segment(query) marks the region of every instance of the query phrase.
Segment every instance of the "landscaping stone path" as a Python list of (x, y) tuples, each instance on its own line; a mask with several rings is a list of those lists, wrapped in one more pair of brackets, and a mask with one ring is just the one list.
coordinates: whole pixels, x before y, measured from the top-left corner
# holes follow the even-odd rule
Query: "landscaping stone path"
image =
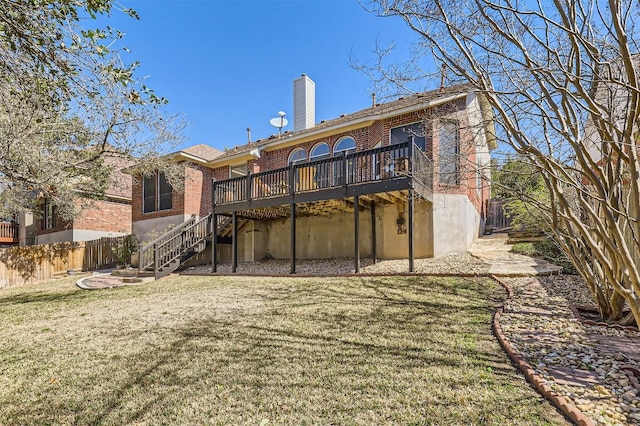
[(540, 259), (535, 259), (531, 257), (510, 252), (512, 246), (507, 243), (507, 234), (492, 234), (494, 235), (484, 236), (477, 241), (469, 250), (472, 255), (480, 259), (489, 265), (489, 273), (496, 276), (512, 277), (519, 276), (548, 275), (561, 272), (562, 268)]
[(609, 425), (640, 425), (640, 385), (638, 381), (640, 370), (640, 334), (637, 329), (586, 323), (576, 316), (573, 306), (594, 306), (586, 286), (577, 276), (557, 276), (505, 278), (501, 280), (512, 289), (513, 295), (506, 303), (503, 311), (497, 320), (497, 336), (507, 341), (506, 349), (536, 388), (567, 411), (573, 410), (578, 424)]

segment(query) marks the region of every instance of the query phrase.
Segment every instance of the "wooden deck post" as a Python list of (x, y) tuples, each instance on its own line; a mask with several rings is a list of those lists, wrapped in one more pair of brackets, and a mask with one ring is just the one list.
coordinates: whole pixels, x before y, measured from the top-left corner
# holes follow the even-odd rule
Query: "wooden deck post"
[(144, 262), (143, 255), (144, 255), (143, 250), (144, 244), (142, 243), (138, 243), (138, 273), (142, 273), (143, 269), (143, 260)]
[(154, 261), (154, 276), (157, 280), (159, 276), (159, 260), (160, 262), (159, 255), (159, 251), (157, 243), (153, 243)]
[(212, 273), (217, 272), (217, 215), (215, 214), (216, 198), (216, 182), (215, 178), (211, 178), (211, 205), (212, 223), (211, 230), (212, 252)]
[(218, 260), (217, 245), (217, 231), (218, 215), (214, 213), (212, 215), (211, 233), (212, 245), (212, 273), (216, 273), (217, 271)]
[(296, 204), (292, 202), (290, 206), (291, 218), (291, 222), (290, 245), (290, 258), (291, 260), (290, 271), (291, 275), (296, 273)]
[(371, 214), (371, 234), (372, 256), (372, 261), (374, 264), (377, 263), (377, 253), (376, 220), (375, 203), (372, 199), (370, 206)]
[(411, 187), (409, 190), (408, 207), (408, 248), (409, 272), (414, 272), (414, 191)]
[(237, 269), (238, 261), (238, 232), (237, 215), (237, 211), (233, 211), (232, 216), (232, 225), (233, 229), (232, 240), (232, 273), (236, 273)]
[(354, 197), (354, 237), (355, 241), (354, 254), (354, 265), (355, 273), (359, 273), (360, 265), (360, 256), (359, 233), (359, 198), (356, 194)]

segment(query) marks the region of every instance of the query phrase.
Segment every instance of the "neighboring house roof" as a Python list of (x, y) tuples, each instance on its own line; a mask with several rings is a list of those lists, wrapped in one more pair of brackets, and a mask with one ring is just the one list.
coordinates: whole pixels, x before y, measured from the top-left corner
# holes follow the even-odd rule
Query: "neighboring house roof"
[(197, 158), (208, 162), (224, 154), (224, 152), (212, 147), (205, 144), (199, 144), (182, 150), (177, 152), (176, 154), (185, 154), (188, 156), (197, 157)]
[(366, 109), (350, 114), (343, 115), (338, 118), (319, 122), (313, 127), (295, 132), (285, 132), (280, 139), (275, 135), (254, 142), (228, 149), (221, 155), (214, 159), (213, 163), (248, 152), (257, 148), (263, 148), (271, 144), (280, 144), (302, 138), (308, 135), (319, 133), (333, 129), (343, 127), (370, 119), (378, 119), (392, 116), (419, 109), (424, 108), (467, 95), (472, 88), (468, 83), (403, 97), (391, 102), (376, 105)]

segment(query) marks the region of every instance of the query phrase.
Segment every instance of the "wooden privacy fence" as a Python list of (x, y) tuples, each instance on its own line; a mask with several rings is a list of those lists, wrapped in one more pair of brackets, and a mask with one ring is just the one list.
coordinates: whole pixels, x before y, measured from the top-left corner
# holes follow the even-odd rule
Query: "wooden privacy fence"
[(496, 229), (507, 228), (511, 226), (511, 218), (506, 208), (506, 200), (494, 198), (486, 201), (486, 215), (487, 221), (486, 226), (490, 227), (495, 230)]
[(0, 249), (0, 288), (33, 283), (61, 276), (66, 276), (68, 271), (88, 271), (116, 266), (117, 258), (115, 248), (121, 245), (126, 236), (121, 237), (105, 238), (85, 242), (59, 243)]

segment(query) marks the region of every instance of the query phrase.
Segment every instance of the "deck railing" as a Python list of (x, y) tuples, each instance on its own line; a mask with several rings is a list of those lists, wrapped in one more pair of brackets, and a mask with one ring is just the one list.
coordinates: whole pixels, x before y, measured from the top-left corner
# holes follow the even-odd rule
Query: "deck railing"
[(0, 222), (0, 243), (14, 243), (18, 241), (18, 224), (11, 222)]
[(298, 163), (293, 163), (286, 167), (229, 179), (213, 183), (214, 189), (214, 201), (215, 205), (241, 202), (253, 199), (261, 199), (308, 192), (350, 185), (382, 181), (402, 177), (412, 177), (431, 189), (433, 169), (432, 163), (428, 156), (414, 144), (405, 142), (392, 145), (359, 152), (348, 153), (344, 152), (335, 156)]

